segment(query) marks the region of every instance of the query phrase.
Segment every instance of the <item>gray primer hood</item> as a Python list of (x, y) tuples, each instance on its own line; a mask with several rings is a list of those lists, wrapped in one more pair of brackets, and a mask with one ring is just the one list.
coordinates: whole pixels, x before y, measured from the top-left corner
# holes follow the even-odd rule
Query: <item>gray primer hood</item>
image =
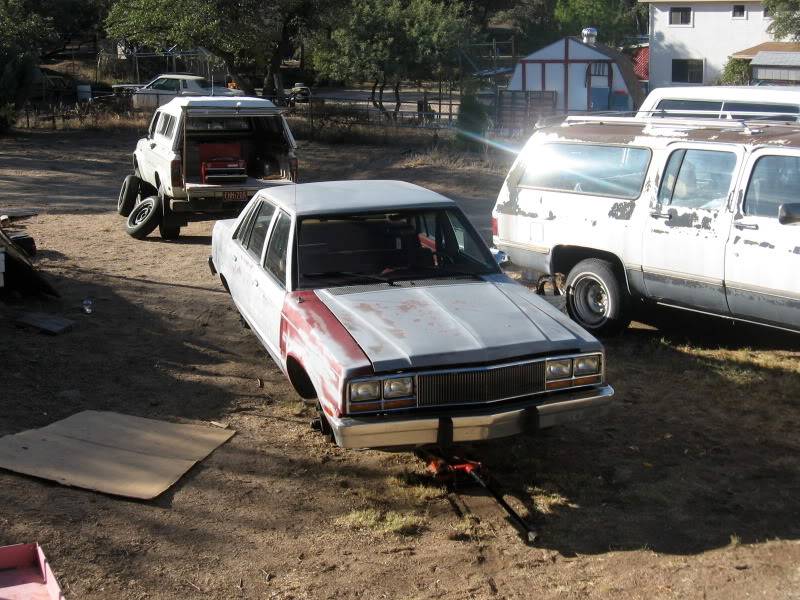
[(535, 294), (504, 276), (492, 276), (476, 282), (452, 282), (445, 285), (389, 287), (379, 286), (374, 289), (356, 288), (351, 292), (344, 288), (316, 291), (318, 296), (348, 330), (372, 363), (375, 372), (388, 372), (409, 369), (438, 367), (460, 364), (475, 364), (568, 350), (588, 351), (601, 349), (600, 343), (588, 333)]

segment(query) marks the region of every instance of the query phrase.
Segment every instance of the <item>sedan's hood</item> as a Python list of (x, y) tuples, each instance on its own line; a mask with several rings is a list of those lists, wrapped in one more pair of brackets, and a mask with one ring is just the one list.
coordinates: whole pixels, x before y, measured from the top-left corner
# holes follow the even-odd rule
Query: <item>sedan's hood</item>
[(401, 286), (380, 285), (317, 290), (317, 295), (346, 328), (369, 358), (376, 372), (490, 362), (552, 352), (571, 350), (598, 350), (601, 346), (591, 335), (571, 321), (541, 298), (502, 275), (474, 281), (436, 281), (414, 285), (409, 282), (399, 282)]

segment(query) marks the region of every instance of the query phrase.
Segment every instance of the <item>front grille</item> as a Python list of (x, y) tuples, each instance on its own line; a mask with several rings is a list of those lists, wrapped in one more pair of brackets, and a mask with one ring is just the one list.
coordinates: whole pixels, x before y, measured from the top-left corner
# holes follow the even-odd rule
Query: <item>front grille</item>
[(511, 365), (426, 374), (419, 375), (417, 379), (417, 398), (419, 407), (461, 404), (472, 404), (485, 403), (520, 397), (545, 391), (545, 364), (544, 360)]

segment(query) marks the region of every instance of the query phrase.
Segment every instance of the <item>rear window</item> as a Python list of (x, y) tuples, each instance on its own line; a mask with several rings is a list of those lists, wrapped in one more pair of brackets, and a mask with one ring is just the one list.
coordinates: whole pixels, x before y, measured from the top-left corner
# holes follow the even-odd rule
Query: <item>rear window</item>
[(519, 183), (520, 187), (527, 187), (594, 195), (633, 199), (639, 196), (645, 179), (651, 155), (649, 149), (624, 146), (613, 146), (590, 144), (565, 144), (547, 144), (539, 148), (529, 160)]
[(188, 119), (187, 126), (189, 131), (249, 131), (251, 128), (250, 118), (234, 117), (225, 118), (221, 117), (209, 118), (205, 117), (192, 117)]
[(730, 114), (731, 118), (738, 119), (748, 118), (749, 119), (774, 119), (796, 121), (799, 113), (800, 109), (797, 105), (771, 104), (744, 102), (725, 102), (723, 109), (724, 117)]

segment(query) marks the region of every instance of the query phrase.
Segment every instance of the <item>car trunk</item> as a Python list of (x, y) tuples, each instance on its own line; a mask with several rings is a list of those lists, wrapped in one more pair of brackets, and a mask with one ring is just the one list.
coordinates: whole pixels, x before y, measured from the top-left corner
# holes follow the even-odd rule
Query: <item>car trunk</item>
[(286, 182), (294, 179), (294, 141), (282, 117), (276, 109), (253, 111), (238, 111), (205, 109), (201, 111), (189, 109), (187, 113), (183, 135), (182, 170), (187, 190), (203, 188), (206, 192), (215, 187), (234, 189), (260, 188), (271, 182)]

